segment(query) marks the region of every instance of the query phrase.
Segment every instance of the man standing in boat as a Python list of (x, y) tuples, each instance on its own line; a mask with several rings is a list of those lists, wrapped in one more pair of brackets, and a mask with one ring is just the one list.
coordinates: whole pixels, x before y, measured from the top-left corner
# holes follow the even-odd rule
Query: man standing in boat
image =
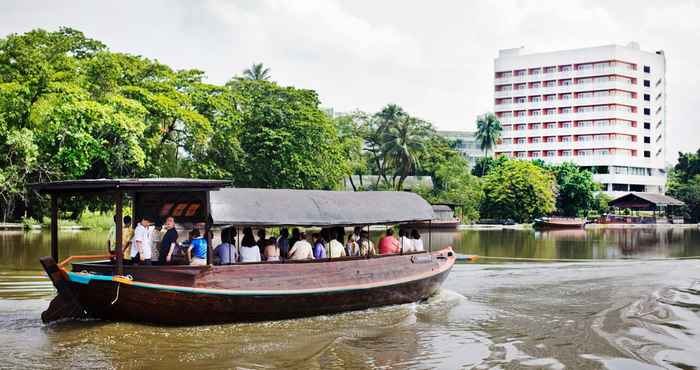
[(148, 229), (151, 224), (151, 220), (147, 217), (144, 217), (137, 225), (134, 231), (134, 235), (132, 241), (131, 252), (131, 256), (134, 264), (142, 263), (146, 265), (151, 265), (152, 248), (149, 230)]

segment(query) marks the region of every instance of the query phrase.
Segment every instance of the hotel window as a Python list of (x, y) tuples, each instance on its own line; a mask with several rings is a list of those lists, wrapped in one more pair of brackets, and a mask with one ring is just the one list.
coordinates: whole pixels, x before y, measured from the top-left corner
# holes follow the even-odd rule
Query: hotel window
[(598, 149), (600, 150), (596, 150), (595, 153), (597, 155), (606, 156), (610, 154), (609, 150), (607, 149)]
[(571, 79), (562, 79), (564, 80), (559, 80), (559, 84), (562, 86), (566, 86), (571, 85)]
[(540, 137), (532, 137), (531, 140), (532, 143), (540, 143), (540, 139), (541, 141)]
[(599, 127), (608, 126), (614, 124), (614, 121), (612, 122), (608, 120), (597, 120), (596, 122), (595, 120), (595, 125)]
[(541, 128), (541, 124), (539, 123), (535, 123), (531, 124), (531, 129), (535, 130), (539, 130)]
[(591, 92), (582, 92), (577, 94), (577, 98), (582, 99), (588, 98), (592, 98), (594, 94)]
[(581, 142), (587, 142), (592, 141), (592, 136), (590, 135), (582, 135), (578, 136), (577, 140)]
[(524, 89), (526, 88), (526, 84), (524, 83), (518, 83), (520, 84), (515, 84), (514, 86), (514, 90), (519, 90)]
[(565, 107), (561, 108), (561, 109), (560, 113), (565, 114), (571, 113), (572, 112), (572, 108), (570, 107)]
[(560, 142), (571, 142), (572, 140), (571, 141), (571, 136), (560, 136), (559, 139), (560, 137)]
[(645, 158), (650, 158), (651, 156), (651, 155), (650, 151), (644, 151), (643, 154)]
[(578, 127), (593, 127), (593, 121), (578, 121), (577, 126)]
[(593, 107), (589, 106), (582, 106), (580, 107), (576, 107), (575, 111), (579, 113), (583, 113), (592, 112), (593, 111)]
[(605, 141), (609, 140), (609, 135), (605, 134), (601, 134), (603, 135), (595, 135), (595, 141)]
[(540, 110), (530, 110), (530, 115), (533, 116), (540, 116)]
[(562, 150), (561, 152), (561, 156), (566, 157), (572, 156), (571, 155), (571, 150)]
[(614, 80), (614, 77), (603, 76), (601, 77), (595, 77), (593, 80), (593, 82), (599, 83), (606, 82), (613, 80)]
[(644, 139), (644, 143), (646, 144), (650, 144), (651, 142), (651, 138), (649, 136), (645, 136)]
[(549, 95), (544, 95), (544, 98), (543, 96), (544, 101), (552, 101), (556, 99), (556, 95), (555, 94), (551, 94)]
[(515, 103), (524, 103), (526, 102), (526, 98), (524, 97), (517, 97), (514, 99)]
[(644, 115), (650, 115), (650, 109), (648, 108), (644, 108)]
[(526, 156), (526, 152), (516, 152), (516, 157), (521, 158), (525, 158)]
[(644, 129), (651, 129), (651, 123), (649, 122), (644, 122)]
[(515, 117), (521, 117), (525, 116), (525, 111), (515, 111)]
[(543, 83), (544, 87), (555, 87), (556, 85), (556, 81), (554, 80), (550, 80), (548, 81), (544, 81)]
[(556, 112), (555, 108), (546, 108), (548, 109), (544, 109), (544, 115), (552, 115), (556, 113)]
[(515, 130), (517, 131), (521, 130), (525, 130), (526, 128), (526, 124), (519, 124), (515, 125)]
[(548, 143), (551, 143), (556, 142), (556, 137), (552, 136), (548, 136), (544, 138), (544, 141)]
[(517, 76), (524, 76), (525, 74), (525, 70), (516, 70), (515, 72), (514, 70), (514, 75)]
[(551, 129), (556, 128), (556, 124), (552, 122), (550, 123), (545, 123), (544, 126), (545, 129)]
[(591, 150), (578, 150), (577, 152), (577, 156), (589, 156), (593, 154), (593, 151)]
[(530, 75), (539, 75), (541, 71), (541, 69), (539, 68), (533, 68), (529, 70)]
[(592, 97), (604, 97), (612, 95), (610, 91), (606, 90), (601, 90), (603, 91), (596, 91), (592, 93)]
[(562, 65), (564, 66), (560, 66), (559, 69), (562, 72), (567, 72), (572, 70), (572, 66), (570, 65)]
[(530, 83), (530, 88), (533, 89), (540, 88), (540, 82), (534, 82)]
[(643, 86), (646, 87), (650, 87), (650, 80), (644, 80), (643, 82)]
[(512, 143), (512, 139), (510, 138), (504, 138), (506, 139), (502, 139), (502, 145), (510, 145)]
[(585, 64), (581, 64), (577, 66), (577, 69), (580, 70), (589, 70), (593, 69), (593, 64), (589, 63)]
[(650, 94), (644, 94), (643, 96), (643, 100), (646, 101), (650, 101)]
[(552, 73), (556, 71), (556, 67), (552, 66), (548, 67), (544, 67), (544, 73)]
[(502, 128), (503, 126), (503, 131), (511, 131), (512, 129), (512, 125), (503, 125)]
[(515, 141), (516, 144), (524, 144), (526, 143), (526, 139), (524, 138), (516, 138)]
[(530, 157), (536, 158), (540, 156), (540, 152), (538, 151), (531, 151), (530, 153)]
[(572, 127), (572, 123), (571, 121), (567, 121), (565, 122), (561, 122), (561, 127), (564, 128), (570, 128)]
[(541, 97), (539, 96), (532, 96), (530, 98), (532, 103), (533, 102), (539, 102), (541, 101)]
[(607, 105), (599, 105), (594, 107), (594, 111), (599, 112), (609, 111), (610, 109), (611, 108)]
[(544, 151), (544, 156), (547, 157), (554, 157), (555, 155), (555, 151), (553, 150), (547, 150), (549, 151)]
[(560, 94), (560, 99), (563, 100), (567, 100), (571, 99), (572, 95), (571, 93), (567, 93), (563, 94)]
[(600, 63), (595, 63), (594, 66), (595, 69), (603, 69), (608, 68), (611, 66), (610, 62), (598, 62)]
[(583, 78), (585, 79), (580, 79), (576, 80), (576, 84), (588, 84), (593, 82), (593, 79), (591, 78)]
[(651, 67), (649, 66), (643, 66), (643, 72), (646, 73), (650, 73), (651, 71)]

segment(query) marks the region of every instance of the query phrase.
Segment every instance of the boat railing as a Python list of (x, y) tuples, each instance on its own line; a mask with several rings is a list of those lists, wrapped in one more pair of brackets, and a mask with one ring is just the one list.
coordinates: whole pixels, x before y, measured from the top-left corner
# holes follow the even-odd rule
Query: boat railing
[(106, 254), (104, 255), (84, 255), (70, 256), (59, 263), (58, 266), (60, 269), (64, 269), (65, 266), (73, 262), (73, 261), (77, 261), (101, 259), (109, 259), (113, 256), (110, 254)]

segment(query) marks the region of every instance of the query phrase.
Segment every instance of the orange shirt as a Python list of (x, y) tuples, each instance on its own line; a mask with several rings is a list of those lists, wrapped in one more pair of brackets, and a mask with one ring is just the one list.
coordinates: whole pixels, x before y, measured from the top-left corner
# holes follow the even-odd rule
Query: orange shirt
[(400, 245), (398, 240), (392, 236), (385, 236), (380, 240), (379, 245), (379, 254), (392, 254), (400, 252)]

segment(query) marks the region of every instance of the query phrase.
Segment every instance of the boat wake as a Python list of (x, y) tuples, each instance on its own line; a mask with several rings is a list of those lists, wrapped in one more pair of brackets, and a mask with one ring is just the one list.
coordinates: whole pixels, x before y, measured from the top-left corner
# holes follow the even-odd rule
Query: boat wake
[(684, 288), (666, 287), (623, 307), (612, 308), (601, 313), (594, 322), (593, 329), (614, 347), (624, 354), (627, 359), (617, 358), (605, 358), (597, 356), (583, 356), (586, 358), (599, 361), (609, 368), (624, 368), (632, 361), (638, 361), (637, 368), (653, 368), (649, 366), (673, 369), (700, 369), (700, 347), (698, 339), (700, 333), (700, 281), (696, 281)]

